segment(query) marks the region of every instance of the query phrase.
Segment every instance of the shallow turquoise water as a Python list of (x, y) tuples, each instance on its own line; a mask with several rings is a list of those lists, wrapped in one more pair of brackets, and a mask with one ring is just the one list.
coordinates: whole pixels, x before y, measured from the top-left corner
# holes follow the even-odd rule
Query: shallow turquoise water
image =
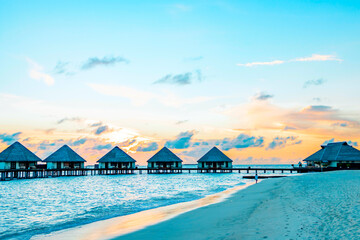
[(135, 175), (101, 176), (71, 177), (65, 177), (42, 179), (16, 180), (0, 183), (0, 239), (27, 239), (36, 234), (48, 232), (117, 216), (129, 214), (143, 210), (171, 204), (200, 198), (226, 189), (243, 182), (240, 174), (181, 174), (157, 175), (137, 174)]
[(146, 174), (99, 176), (67, 177), (40, 179), (16, 180), (5, 182), (0, 182), (0, 239), (29, 239), (33, 235), (55, 231), (117, 216), (125, 215), (148, 209), (196, 199), (225, 190), (234, 186), (246, 183), (241, 174), (237, 173), (213, 174), (184, 173), (180, 174)]

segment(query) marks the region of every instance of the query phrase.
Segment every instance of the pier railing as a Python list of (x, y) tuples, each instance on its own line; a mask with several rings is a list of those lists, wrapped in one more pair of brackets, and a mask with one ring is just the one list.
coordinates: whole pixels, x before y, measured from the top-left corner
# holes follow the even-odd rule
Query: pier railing
[(118, 168), (96, 169), (85, 168), (81, 169), (12, 169), (0, 170), (0, 181), (16, 179), (46, 178), (50, 177), (73, 176), (107, 175), (135, 174), (136, 173), (141, 174), (146, 173), (150, 174), (173, 173), (181, 173), (186, 172), (190, 173), (194, 172), (201, 173), (228, 173), (232, 172), (239, 173), (247, 173), (245, 174), (256, 173), (258, 174), (263, 173), (294, 173), (301, 172), (301, 169), (291, 168), (276, 168), (242, 167), (238, 168), (227, 168), (223, 169), (219, 168), (212, 168), (208, 169), (204, 168), (168, 168), (164, 169), (144, 168)]

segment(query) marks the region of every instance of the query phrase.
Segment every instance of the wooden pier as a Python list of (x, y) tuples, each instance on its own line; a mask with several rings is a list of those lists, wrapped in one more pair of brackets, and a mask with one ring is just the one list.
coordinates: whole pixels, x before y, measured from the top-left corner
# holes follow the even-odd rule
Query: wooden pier
[[(259, 178), (257, 179), (262, 179), (275, 178), (279, 178), (286, 177), (286, 175), (274, 175), (276, 176), (271, 175), (269, 176), (265, 175), (261, 175), (257, 177)], [(255, 175), (251, 175), (249, 176), (243, 176), (244, 179), (255, 179)]]
[(54, 177), (77, 176), (105, 175), (113, 175), (134, 174), (136, 173), (141, 174), (145, 173), (152, 174), (167, 174), (190, 173), (240, 173), (247, 174), (254, 173), (258, 174), (263, 173), (295, 173), (302, 172), (304, 169), (288, 168), (268, 168), (246, 167), (241, 168), (223, 169), (219, 169), (183, 168), (169, 169), (171, 168), (161, 169), (146, 168), (124, 169), (92, 169), (88, 168), (80, 169), (25, 169), (27, 170), (14, 169), (0, 170), (0, 181), (4, 181), (8, 180), (19, 179), (45, 178)]
[(148, 174), (169, 174), (182, 173), (183, 168), (147, 168), (146, 170)]

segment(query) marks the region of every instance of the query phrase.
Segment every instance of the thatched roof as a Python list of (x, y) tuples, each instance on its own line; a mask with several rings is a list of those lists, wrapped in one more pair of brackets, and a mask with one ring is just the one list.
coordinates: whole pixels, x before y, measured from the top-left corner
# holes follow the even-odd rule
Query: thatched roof
[(213, 147), (212, 149), (208, 151), (205, 155), (198, 160), (198, 162), (233, 162), (232, 160), (216, 147)]
[(324, 162), (333, 161), (353, 161), (355, 160), (360, 161), (360, 151), (351, 146), (346, 143), (348, 142), (337, 142), (333, 143), (328, 143), (327, 145), (321, 146), (323, 148), (303, 160), (305, 161), (320, 161)]
[(146, 162), (182, 162), (182, 160), (166, 147), (164, 147), (159, 151)]
[(64, 145), (45, 159), (44, 162), (86, 162), (83, 158), (70, 148), (69, 146), (65, 145)]
[(116, 146), (110, 151), (97, 161), (98, 162), (136, 162), (133, 158), (123, 151), (123, 150)]
[(0, 154), (0, 162), (37, 162), (42, 160), (38, 157), (19, 142), (15, 142), (3, 151)]

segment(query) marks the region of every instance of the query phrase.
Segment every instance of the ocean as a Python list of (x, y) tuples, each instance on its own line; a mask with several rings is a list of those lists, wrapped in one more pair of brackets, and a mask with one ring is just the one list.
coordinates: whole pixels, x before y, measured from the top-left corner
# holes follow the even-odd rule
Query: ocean
[[(29, 239), (34, 235), (47, 233), (114, 217), (126, 215), (145, 210), (201, 198), (250, 181), (242, 178), (244, 174), (232, 173), (203, 174), (199, 173), (183, 173), (181, 174), (144, 174), (99, 176), (65, 177), (38, 179), (14, 180), (0, 183), (0, 239)], [(289, 165), (270, 165), (274, 167), (292, 167)]]

